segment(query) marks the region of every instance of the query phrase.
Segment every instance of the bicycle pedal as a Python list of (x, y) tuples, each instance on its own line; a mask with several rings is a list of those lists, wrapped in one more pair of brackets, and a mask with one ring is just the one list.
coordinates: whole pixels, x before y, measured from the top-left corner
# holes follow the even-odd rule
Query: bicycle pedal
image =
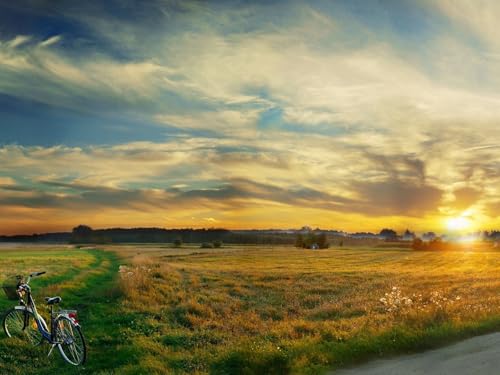
[(52, 344), (52, 347), (51, 347), (47, 356), (48, 357), (52, 354), (53, 350), (57, 345), (58, 344)]

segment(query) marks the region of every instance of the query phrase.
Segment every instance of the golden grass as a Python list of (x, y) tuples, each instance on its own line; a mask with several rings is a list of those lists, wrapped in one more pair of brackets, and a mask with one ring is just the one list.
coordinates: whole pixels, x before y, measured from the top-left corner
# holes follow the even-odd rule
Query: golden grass
[(242, 251), (225, 251), (182, 255), (182, 250), (157, 249), (149, 252), (139, 249), (122, 248), (121, 253), (127, 260), (129, 269), (122, 269), (122, 287), (125, 294), (124, 311), (141, 316), (140, 323), (130, 333), (144, 354), (144, 363), (153, 371), (201, 372), (216, 371), (233, 359), (234, 352), (243, 351), (257, 362), (260, 357), (285, 358), (284, 371), (303, 372), (334, 365), (336, 358), (317, 348), (323, 343), (345, 343), (360, 335), (374, 337), (399, 326), (418, 332), (440, 324), (458, 326), (500, 316), (499, 274), (500, 268), (500, 253), (489, 248), (442, 252), (417, 252), (405, 249), (336, 249), (316, 251), (277, 247), (264, 249), (252, 248)]

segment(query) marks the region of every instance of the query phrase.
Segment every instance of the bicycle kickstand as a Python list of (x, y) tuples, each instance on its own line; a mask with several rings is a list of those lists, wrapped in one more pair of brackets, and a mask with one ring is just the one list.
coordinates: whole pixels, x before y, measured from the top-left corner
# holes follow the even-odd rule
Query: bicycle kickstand
[(57, 345), (58, 344), (52, 344), (52, 347), (51, 347), (47, 356), (48, 357), (52, 354), (53, 350)]

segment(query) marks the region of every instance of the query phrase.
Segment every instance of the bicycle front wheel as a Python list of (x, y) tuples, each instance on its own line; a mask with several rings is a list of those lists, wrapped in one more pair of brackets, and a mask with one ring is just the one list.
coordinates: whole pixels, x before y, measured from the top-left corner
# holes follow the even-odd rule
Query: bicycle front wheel
[(7, 312), (3, 320), (3, 328), (7, 336), (17, 338), (27, 342), (35, 346), (41, 344), (43, 337), (38, 328), (34, 315), (30, 310), (18, 309), (13, 308)]
[(59, 351), (63, 359), (70, 364), (77, 366), (83, 364), (86, 359), (86, 345), (85, 340), (79, 325), (75, 324), (72, 320), (65, 316), (61, 316), (55, 321), (56, 336)]

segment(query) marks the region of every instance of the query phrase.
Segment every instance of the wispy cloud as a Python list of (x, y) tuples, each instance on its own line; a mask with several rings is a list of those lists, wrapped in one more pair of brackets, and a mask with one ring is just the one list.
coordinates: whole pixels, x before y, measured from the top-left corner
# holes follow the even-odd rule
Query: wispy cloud
[(50, 37), (39, 43), (39, 46), (43, 47), (47, 47), (57, 43), (63, 38), (59, 35), (55, 35), (55, 36)]
[(6, 45), (10, 48), (14, 49), (30, 41), (31, 37), (27, 35), (17, 35), (16, 37), (6, 43)]

